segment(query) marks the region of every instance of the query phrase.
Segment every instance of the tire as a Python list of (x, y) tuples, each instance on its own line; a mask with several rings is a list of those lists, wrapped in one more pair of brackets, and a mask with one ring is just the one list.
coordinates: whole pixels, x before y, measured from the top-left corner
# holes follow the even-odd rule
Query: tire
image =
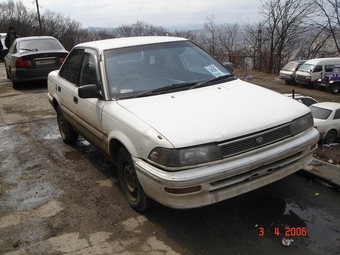
[(6, 73), (7, 79), (11, 79), (11, 78), (7, 70), (7, 67), (6, 69)]
[(20, 89), (20, 83), (15, 81), (12, 77), (11, 79), (11, 83), (12, 82), (13, 89), (18, 90), (16, 89)]
[(139, 212), (143, 212), (147, 210), (149, 202), (149, 200), (139, 182), (132, 160), (131, 156), (127, 150), (124, 147), (119, 150), (117, 158), (117, 165), (119, 181), (123, 192), (130, 206), (135, 210)]
[(336, 139), (337, 138), (337, 134), (335, 130), (329, 130), (324, 139), (324, 143), (327, 144), (333, 143)]
[(339, 93), (340, 88), (340, 84), (339, 83), (335, 83), (337, 84), (333, 84), (330, 88), (330, 92), (333, 94), (335, 94)]
[(78, 134), (71, 126), (64, 117), (59, 106), (57, 108), (57, 119), (59, 130), (60, 133), (63, 141), (67, 144), (75, 144), (78, 139)]

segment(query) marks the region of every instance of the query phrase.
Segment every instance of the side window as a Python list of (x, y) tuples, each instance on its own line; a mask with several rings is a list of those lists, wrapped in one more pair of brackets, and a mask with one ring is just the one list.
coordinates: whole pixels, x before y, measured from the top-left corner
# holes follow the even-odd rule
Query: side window
[(68, 81), (74, 84), (78, 84), (77, 83), (79, 76), (80, 71), (84, 53), (84, 49), (75, 49), (70, 53), (62, 67), (59, 73), (59, 75)]
[(17, 53), (17, 49), (16, 45), (17, 47), (17, 43), (15, 40), (14, 42), (11, 46), (9, 50), (9, 53), (13, 54)]
[(325, 72), (332, 72), (333, 70), (334, 65), (325, 65)]
[(318, 65), (314, 68), (313, 73), (319, 72), (322, 72), (322, 65)]
[(80, 75), (79, 86), (90, 84), (96, 84), (98, 87), (98, 82), (96, 69), (95, 60), (92, 54), (86, 53), (85, 52), (84, 58), (81, 69)]
[(334, 119), (340, 119), (340, 109), (338, 109), (335, 114), (334, 117)]

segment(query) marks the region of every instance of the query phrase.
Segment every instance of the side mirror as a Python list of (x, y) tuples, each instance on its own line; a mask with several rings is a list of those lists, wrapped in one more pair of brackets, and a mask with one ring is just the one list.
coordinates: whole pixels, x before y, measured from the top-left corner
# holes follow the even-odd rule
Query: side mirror
[(234, 71), (234, 67), (232, 63), (230, 62), (228, 62), (224, 64), (224, 68), (225, 66), (232, 74)]
[(93, 84), (88, 84), (90, 85), (86, 85), (79, 87), (78, 92), (78, 96), (81, 98), (100, 98), (100, 95), (98, 91), (97, 85)]

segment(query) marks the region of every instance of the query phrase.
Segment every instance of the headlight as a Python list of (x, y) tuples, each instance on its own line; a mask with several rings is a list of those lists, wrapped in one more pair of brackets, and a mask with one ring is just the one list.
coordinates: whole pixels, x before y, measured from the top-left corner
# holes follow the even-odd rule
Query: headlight
[(157, 164), (166, 167), (179, 167), (195, 165), (209, 162), (221, 159), (221, 154), (220, 150), (217, 145), (205, 145), (203, 146), (186, 148), (180, 149), (176, 149), (156, 148), (149, 154), (148, 159)]
[(310, 113), (307, 114), (299, 118), (292, 121), (291, 124), (291, 131), (292, 135), (295, 135), (312, 127), (313, 127), (314, 124), (312, 114)]

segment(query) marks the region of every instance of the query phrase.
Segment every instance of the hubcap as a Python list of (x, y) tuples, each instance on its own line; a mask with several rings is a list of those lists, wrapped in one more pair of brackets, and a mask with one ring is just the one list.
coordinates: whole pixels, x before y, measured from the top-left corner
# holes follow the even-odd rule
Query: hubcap
[(125, 185), (127, 189), (127, 194), (132, 201), (136, 201), (138, 197), (138, 186), (136, 174), (132, 168), (132, 167), (129, 163), (125, 164), (123, 171), (124, 177)]
[(61, 115), (60, 113), (59, 118), (58, 124), (60, 133), (63, 139), (65, 139), (65, 125), (64, 120), (62, 116), (62, 113)]

